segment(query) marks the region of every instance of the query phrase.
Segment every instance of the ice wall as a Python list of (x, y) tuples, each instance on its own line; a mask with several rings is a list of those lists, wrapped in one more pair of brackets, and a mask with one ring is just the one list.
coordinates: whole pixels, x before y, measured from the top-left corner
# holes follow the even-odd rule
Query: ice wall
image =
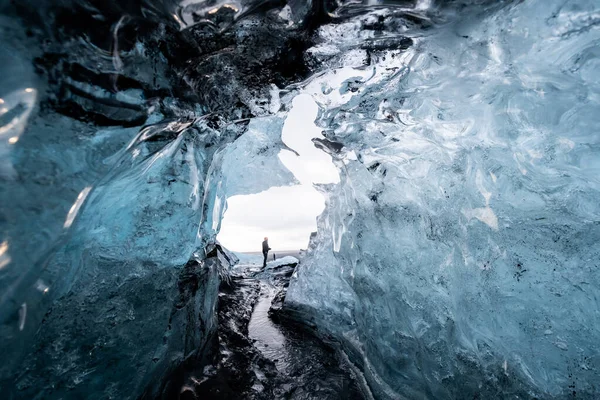
[[(118, 129), (95, 132), (94, 136), (80, 139), (78, 153), (70, 160), (63, 150), (62, 157), (52, 159), (51, 154), (64, 148), (59, 147), (40, 154), (40, 158), (68, 176), (73, 173), (72, 167), (77, 166), (90, 182), (74, 198), (58, 228), (54, 217), (37, 215), (52, 228), (64, 230), (56, 243), (33, 264), (20, 271), (14, 269), (21, 264), (11, 262), (2, 273), (6, 283), (2, 301), (3, 354), (8, 358), (2, 369), (2, 393), (20, 398), (126, 398), (148, 392), (148, 397), (154, 397), (161, 389), (163, 376), (189, 358), (203, 355), (215, 326), (214, 318), (220, 271), (229, 267), (230, 260), (223, 251), (212, 250), (211, 243), (205, 239), (215, 235), (198, 229), (207, 213), (213, 211), (203, 206), (204, 194), (215, 190), (204, 185), (214, 151), (204, 149), (208, 142), (218, 149), (221, 141), (228, 141), (226, 131), (216, 131), (206, 126), (203, 120), (174, 120), (150, 124), (142, 129)], [(115, 137), (134, 134), (128, 145), (101, 160), (94, 159), (94, 152), (111, 149), (108, 145)], [(53, 128), (72, 134), (72, 120), (57, 117)], [(29, 126), (35, 134), (27, 135), (30, 141), (38, 134), (57, 134), (51, 130), (39, 129), (39, 118)], [(11, 252), (27, 236), (11, 235), (7, 240)], [(26, 159), (14, 165), (21, 178), (29, 165)], [(44, 185), (35, 182), (21, 189), (44, 192)], [(82, 181), (75, 180), (62, 184), (63, 189), (75, 187)], [(51, 199), (63, 207), (62, 199), (55, 195)], [(24, 205), (14, 204), (12, 212), (21, 210)], [(103, 168), (105, 173), (92, 180)], [(32, 229), (27, 224), (18, 229)], [(86, 165), (86, 155), (92, 162)], [(32, 141), (31, 147), (41, 143)]]
[(307, 52), (330, 66), (330, 71), (298, 89), (312, 94), (322, 108), (318, 121), (329, 139), (344, 146), (336, 155), (342, 183), (321, 189), (328, 197), (328, 207), (318, 221), (318, 233), (291, 282), (284, 305), (293, 316), (314, 323), (319, 331), (336, 339), (364, 373), (377, 398), (536, 398), (598, 397), (600, 372), (598, 295), (600, 283), (599, 123), (600, 97), (598, 3), (593, 1), (533, 1), (497, 4), (483, 2), (479, 8), (466, 7), (457, 14), (443, 8), (412, 10), (408, 17), (398, 8), (373, 10), (318, 29), (321, 42)]
[[(302, 51), (281, 53), (291, 36), (278, 21), (264, 20), (251, 0), (236, 12), (227, 4), (177, 13), (175, 3), (158, 1), (136, 3), (63, 1), (0, 2), (3, 63), (0, 67), (0, 351), (4, 359), (0, 369), (0, 393), (7, 398), (154, 398), (178, 391), (165, 377), (187, 362), (201, 364), (213, 337), (218, 285), (234, 258), (215, 242), (228, 194), (254, 190), (239, 173), (270, 173), (268, 184), (292, 184), (293, 176), (281, 166), (275, 155), (284, 147), (279, 139), (283, 116), (256, 118), (280, 111), (279, 94), (272, 81), (282, 85), (298, 73), (296, 66), (288, 67)], [(204, 15), (209, 27), (189, 20), (187, 12)], [(178, 15), (184, 17), (184, 26), (178, 25)], [(242, 12), (244, 20), (233, 26)]]

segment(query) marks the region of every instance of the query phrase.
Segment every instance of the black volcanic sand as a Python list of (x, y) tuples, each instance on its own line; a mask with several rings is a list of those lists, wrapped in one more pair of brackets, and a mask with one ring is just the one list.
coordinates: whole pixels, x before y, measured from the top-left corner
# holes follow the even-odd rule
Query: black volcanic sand
[(336, 352), (301, 326), (286, 324), (285, 319), (276, 324), (268, 316), (271, 301), (277, 304), (283, 297), (295, 265), (288, 265), (262, 271), (259, 265), (247, 264), (234, 267), (230, 283), (223, 282), (220, 289), (218, 315), (218, 339), (214, 345), (213, 354), (205, 368), (188, 367), (186, 371), (177, 371), (178, 376), (168, 378), (172, 383), (161, 398), (168, 399), (339, 399), (357, 400), (366, 398), (349, 367), (337, 357)]

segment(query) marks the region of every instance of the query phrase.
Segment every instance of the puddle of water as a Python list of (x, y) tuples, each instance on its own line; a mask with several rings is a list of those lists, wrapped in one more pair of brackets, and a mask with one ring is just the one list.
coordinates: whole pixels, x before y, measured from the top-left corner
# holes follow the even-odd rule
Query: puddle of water
[(255, 341), (255, 347), (267, 358), (275, 363), (277, 368), (280, 372), (284, 372), (288, 366), (289, 355), (287, 349), (287, 340), (276, 325), (268, 318), (268, 312), (272, 301), (277, 292), (275, 288), (266, 284), (261, 284), (261, 296), (255, 307), (248, 326), (249, 337)]

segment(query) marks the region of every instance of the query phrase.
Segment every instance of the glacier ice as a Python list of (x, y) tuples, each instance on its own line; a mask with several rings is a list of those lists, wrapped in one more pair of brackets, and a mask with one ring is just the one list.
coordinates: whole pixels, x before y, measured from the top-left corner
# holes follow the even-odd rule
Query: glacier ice
[[(215, 328), (214, 313), (221, 270), (228, 267), (233, 258), (204, 240), (212, 234), (197, 231), (207, 212), (203, 207), (203, 197), (213, 189), (203, 187), (213, 152), (219, 147), (216, 132), (199, 121), (167, 121), (148, 125), (135, 134), (128, 145), (105, 161), (111, 161), (111, 168), (91, 186), (85, 186), (77, 196), (62, 225), (66, 231), (52, 250), (17, 281), (6, 289), (12, 296), (3, 298), (2, 309), (9, 314), (14, 304), (22, 304), (19, 324), (13, 324), (11, 317), (3, 321), (4, 339), (16, 338), (25, 346), (36, 336), (32, 350), (13, 345), (3, 350), (16, 362), (22, 351), (26, 352), (13, 386), (7, 386), (6, 393), (14, 393), (16, 387), (20, 396), (108, 398), (121, 397), (126, 393), (148, 393), (149, 398), (160, 391), (161, 378), (185, 360), (202, 354)], [(85, 151), (79, 150), (83, 157), (94, 151), (93, 140), (87, 138)], [(131, 367), (137, 372), (125, 380), (119, 377)], [(203, 151), (206, 143), (214, 143), (215, 150)], [(224, 141), (228, 136), (220, 132), (219, 138)], [(3, 373), (11, 373), (8, 363)]]
[[(329, 64), (333, 71), (309, 81), (297, 90), (312, 94), (321, 107), (318, 123), (326, 130), (326, 137), (345, 146), (336, 158), (342, 184), (320, 188), (328, 198), (325, 213), (318, 219), (318, 233), (292, 279), (284, 306), (299, 319), (312, 321), (323, 334), (333, 336), (363, 371), (377, 398), (564, 398), (568, 396), (595, 398), (600, 394), (598, 385), (600, 325), (597, 295), (600, 283), (600, 222), (598, 145), (599, 99), (597, 1), (510, 1), (490, 14), (466, 7), (458, 19), (450, 18), (425, 31), (408, 24), (399, 28), (394, 8), (376, 10), (318, 29), (323, 42), (309, 51)], [(408, 50), (363, 51), (356, 42), (379, 39), (360, 27), (379, 22), (382, 37), (401, 30), (415, 42)], [(368, 56), (370, 65), (361, 65)]]
[(259, 2), (165, 2), (154, 0), (137, 3), (61, 1), (1, 2), (0, 131), (0, 347), (5, 362), (0, 367), (0, 392), (11, 398), (109, 398), (158, 397), (169, 384), (164, 376), (186, 363), (202, 357), (214, 338), (218, 284), (236, 258), (215, 241), (230, 197), (298, 183), (277, 154), (286, 149), (280, 130), (296, 96), (311, 95), (319, 108), (316, 120), (325, 135), (313, 143), (334, 159), (340, 182), (315, 185), (328, 201), (306, 255), (301, 259), (284, 302), (288, 314), (312, 326), (339, 346), (363, 373), (375, 398), (597, 398), (600, 365), (598, 299), (600, 250), (598, 134), (600, 97), (598, 7), (595, 0), (467, 1), (389, 1)]
[[(251, 172), (252, 163), (269, 163), (270, 171), (280, 170), (279, 184), (293, 184), (293, 175), (283, 168), (275, 156), (284, 146), (279, 138), (283, 117), (267, 115), (278, 110), (275, 83), (282, 86), (302, 72), (288, 66), (301, 51), (278, 56), (291, 37), (277, 22), (260, 23), (261, 13), (249, 13), (236, 29), (206, 32), (204, 24), (181, 33), (160, 4), (123, 5), (109, 2), (94, 4), (38, 1), (2, 4), (2, 54), (11, 54), (2, 65), (1, 99), (10, 109), (0, 121), (1, 186), (0, 191), (0, 349), (5, 361), (0, 368), (0, 392), (9, 398), (156, 398), (170, 385), (169, 374), (186, 363), (200, 362), (213, 344), (218, 286), (235, 258), (215, 242), (227, 195), (250, 190), (236, 177), (239, 172)], [(239, 72), (259, 66), (262, 79)], [(247, 53), (247, 45), (261, 51)], [(236, 158), (245, 153), (247, 164)]]
[(284, 256), (284, 257), (271, 261), (270, 260), (267, 264), (267, 268), (277, 268), (283, 266), (290, 265), (298, 263), (298, 259), (296, 257), (290, 256)]
[(264, 117), (254, 119), (249, 122), (246, 132), (230, 146), (225, 149), (220, 163), (219, 170), (222, 176), (221, 180), (227, 187), (222, 190), (229, 196), (251, 194), (268, 189), (272, 186), (284, 186), (298, 183), (290, 171), (282, 165), (277, 155), (285, 145), (281, 140), (281, 135), (284, 120), (280, 117)]

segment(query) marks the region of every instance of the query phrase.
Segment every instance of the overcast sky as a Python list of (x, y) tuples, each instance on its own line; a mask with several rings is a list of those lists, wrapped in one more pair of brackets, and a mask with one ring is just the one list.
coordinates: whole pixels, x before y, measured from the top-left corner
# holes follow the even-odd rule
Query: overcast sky
[(294, 250), (307, 247), (310, 232), (316, 231), (316, 217), (324, 210), (324, 198), (313, 188), (312, 183), (326, 183), (339, 182), (339, 177), (329, 155), (314, 147), (311, 138), (322, 137), (321, 131), (314, 123), (318, 109), (316, 104), (309, 95), (300, 95), (294, 99), (292, 108), (284, 124), (282, 139), (288, 146), (300, 153), (299, 157), (289, 151), (281, 151), (278, 156), (284, 165), (294, 174), (301, 184), (296, 186), (274, 187), (257, 194), (232, 197), (228, 199), (228, 208), (225, 214), (218, 239), (227, 248), (236, 251), (261, 251), (261, 242), (265, 236), (269, 237), (269, 243), (273, 251)]

